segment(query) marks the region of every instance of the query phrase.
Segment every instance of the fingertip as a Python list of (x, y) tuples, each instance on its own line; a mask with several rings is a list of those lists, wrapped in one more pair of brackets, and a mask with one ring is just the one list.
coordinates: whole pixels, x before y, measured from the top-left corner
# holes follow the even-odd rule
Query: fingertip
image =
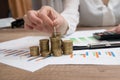
[(58, 21), (56, 20), (54, 20), (53, 23), (54, 26), (57, 26), (58, 25)]
[(55, 20), (57, 17), (53, 11), (50, 11), (50, 15), (52, 20)]

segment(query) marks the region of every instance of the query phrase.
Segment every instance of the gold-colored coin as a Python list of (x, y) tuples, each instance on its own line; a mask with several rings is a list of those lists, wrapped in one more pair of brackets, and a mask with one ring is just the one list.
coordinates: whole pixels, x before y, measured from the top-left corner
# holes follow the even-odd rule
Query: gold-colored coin
[(51, 56), (51, 52), (41, 52), (41, 56), (44, 57), (46, 57)]
[(61, 49), (61, 44), (62, 46), (61, 42), (61, 39), (59, 38), (55, 38), (51, 37), (51, 52), (52, 52), (57, 49)]
[(73, 53), (73, 42), (70, 40), (64, 40), (63, 43), (63, 48), (62, 46), (63, 52), (63, 54), (68, 55)]
[(58, 56), (62, 56), (62, 52), (63, 54), (62, 49), (57, 49), (53, 51), (53, 56), (60, 57)]
[(43, 39), (41, 40), (40, 40), (39, 44), (40, 42), (40, 52), (49, 52), (49, 39)]
[(30, 48), (30, 55), (33, 56), (38, 56), (39, 54), (39, 46), (33, 46), (31, 47)]

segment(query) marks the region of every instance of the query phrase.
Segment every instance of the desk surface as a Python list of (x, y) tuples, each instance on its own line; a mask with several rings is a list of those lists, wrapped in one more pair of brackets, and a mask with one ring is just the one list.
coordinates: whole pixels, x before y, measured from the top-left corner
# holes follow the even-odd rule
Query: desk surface
[[(119, 80), (120, 78), (120, 66), (113, 66), (108, 65), (110, 66), (99, 65), (101, 66), (97, 65), (49, 65), (35, 72), (34, 73), (23, 70), (16, 68), (0, 63), (0, 80)], [(2, 42), (6, 41), (23, 37), (27, 36), (36, 35), (47, 35), (49, 34), (45, 34), (37, 31), (27, 31), (23, 29), (1, 29), (0, 32), (0, 42)], [(79, 26), (78, 30), (100, 29), (110, 29), (107, 27), (91, 27), (93, 28), (85, 27), (86, 28), (81, 27), (81, 29)]]

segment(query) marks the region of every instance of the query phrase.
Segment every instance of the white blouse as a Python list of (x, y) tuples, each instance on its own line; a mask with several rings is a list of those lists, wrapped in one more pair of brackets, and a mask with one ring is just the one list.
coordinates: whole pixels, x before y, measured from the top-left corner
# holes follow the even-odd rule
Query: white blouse
[(67, 34), (69, 34), (73, 33), (76, 29), (77, 25), (79, 24), (83, 26), (111, 26), (120, 24), (120, 0), (109, 0), (108, 6), (104, 5), (105, 4), (101, 1), (103, 0), (63, 0), (64, 5), (64, 9), (62, 13), (61, 14), (66, 20), (68, 22), (69, 30), (68, 29)]

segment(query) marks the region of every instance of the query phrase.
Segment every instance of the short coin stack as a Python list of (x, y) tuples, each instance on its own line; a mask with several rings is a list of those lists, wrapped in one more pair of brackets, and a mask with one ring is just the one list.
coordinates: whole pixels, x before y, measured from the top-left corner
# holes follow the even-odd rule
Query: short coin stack
[(39, 46), (34, 46), (30, 47), (30, 55), (33, 56), (39, 56)]

